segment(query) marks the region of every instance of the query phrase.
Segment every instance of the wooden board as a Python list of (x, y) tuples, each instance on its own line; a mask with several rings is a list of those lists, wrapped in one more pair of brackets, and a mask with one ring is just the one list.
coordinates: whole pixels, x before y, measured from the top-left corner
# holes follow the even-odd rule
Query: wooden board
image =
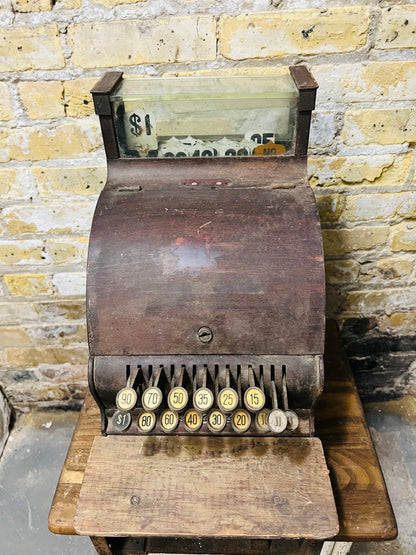
[(331, 537), (338, 532), (338, 519), (321, 443), (318, 438), (178, 437), (131, 437), (110, 436), (95, 438), (84, 476), (75, 519), (75, 531), (80, 534), (100, 536), (134, 535), (139, 536), (282, 538), (301, 537), (315, 539)]
[(316, 435), (321, 438), (330, 475), (339, 516), (340, 530), (336, 538), (339, 541), (373, 541), (394, 539), (397, 535), (397, 526), (390, 502), (386, 486), (355, 384), (336, 324), (332, 320), (327, 326), (324, 361), (325, 365), (325, 383), (324, 390), (316, 410)]

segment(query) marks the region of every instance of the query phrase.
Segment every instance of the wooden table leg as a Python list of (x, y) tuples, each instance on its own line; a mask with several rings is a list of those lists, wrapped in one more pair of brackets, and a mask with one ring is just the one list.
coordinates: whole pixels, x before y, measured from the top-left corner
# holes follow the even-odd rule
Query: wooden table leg
[(99, 555), (112, 555), (112, 552), (108, 543), (107, 538), (101, 537), (97, 537), (91, 536), (90, 538), (96, 550)]
[(352, 545), (352, 542), (346, 542), (326, 541), (323, 545), (322, 550), (320, 555), (344, 555), (348, 554)]

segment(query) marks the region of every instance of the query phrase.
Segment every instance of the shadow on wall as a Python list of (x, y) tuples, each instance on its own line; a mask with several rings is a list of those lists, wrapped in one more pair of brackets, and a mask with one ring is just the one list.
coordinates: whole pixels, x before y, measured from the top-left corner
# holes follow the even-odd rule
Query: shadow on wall
[(9, 435), (10, 424), (11, 418), (11, 409), (0, 385), (0, 457), (1, 457)]

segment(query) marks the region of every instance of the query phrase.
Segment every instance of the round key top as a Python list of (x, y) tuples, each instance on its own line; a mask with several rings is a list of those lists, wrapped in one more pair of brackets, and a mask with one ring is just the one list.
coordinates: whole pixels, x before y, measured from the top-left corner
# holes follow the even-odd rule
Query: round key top
[(140, 430), (145, 433), (151, 432), (155, 426), (156, 422), (156, 417), (154, 413), (152, 412), (145, 411), (141, 413), (140, 414), (138, 418), (137, 423), (137, 424)]
[(295, 411), (289, 409), (284, 411), (287, 419), (287, 429), (291, 431), (293, 431), (297, 429), (299, 425), (299, 418)]
[(163, 398), (163, 394), (160, 388), (152, 386), (152, 387), (147, 388), (144, 392), (142, 396), (142, 404), (145, 409), (149, 411), (155, 410), (161, 405)]
[(205, 387), (201, 387), (194, 392), (193, 399), (193, 404), (196, 409), (202, 412), (207, 412), (212, 406), (214, 401), (214, 397), (213, 392), (209, 389)]
[(283, 410), (279, 409), (274, 409), (270, 411), (268, 419), (268, 423), (271, 431), (275, 433), (282, 433), (286, 429), (287, 425), (287, 419), (286, 415)]
[(242, 433), (246, 432), (249, 428), (251, 424), (251, 417), (248, 411), (244, 409), (239, 409), (232, 414), (231, 422), (233, 428), (237, 433)]
[(114, 414), (112, 418), (112, 423), (115, 429), (120, 432), (124, 431), (130, 426), (131, 422), (131, 415), (128, 413), (124, 413), (118, 410)]
[(255, 386), (250, 386), (246, 391), (244, 395), (244, 403), (247, 409), (253, 412), (260, 411), (264, 406), (266, 400), (264, 392), (259, 388)]
[(208, 427), (210, 431), (214, 433), (218, 433), (222, 431), (226, 424), (226, 417), (221, 411), (217, 409), (213, 409), (209, 414), (208, 419)]
[(123, 388), (117, 393), (116, 400), (116, 404), (117, 408), (121, 411), (127, 412), (133, 409), (136, 404), (137, 400), (137, 394), (135, 390), (131, 388)]
[(177, 386), (170, 390), (169, 394), (167, 399), (169, 408), (173, 411), (179, 411), (183, 410), (186, 406), (188, 402), (188, 393), (186, 389), (180, 386)]
[(233, 389), (229, 387), (225, 387), (219, 392), (218, 399), (218, 405), (220, 409), (227, 413), (231, 412), (237, 407), (238, 403), (238, 396), (237, 392)]
[(266, 433), (266, 432), (270, 431), (269, 423), (268, 421), (270, 410), (268, 409), (264, 409), (262, 410), (256, 414), (255, 420), (256, 426), (260, 432)]
[(287, 384), (286, 367), (284, 367), (282, 378), (282, 388), (283, 406), (284, 410), (287, 420), (287, 430), (293, 431), (297, 429), (299, 425), (299, 418), (295, 411), (289, 409), (288, 398)]
[(160, 418), (160, 422), (161, 426), (165, 432), (171, 432), (175, 430), (178, 425), (179, 421), (179, 418), (177, 413), (170, 410), (166, 410), (161, 414)]
[(193, 432), (198, 431), (202, 424), (202, 417), (200, 413), (196, 410), (194, 409), (190, 409), (185, 413), (184, 417), (184, 421), (185, 427), (188, 431)]

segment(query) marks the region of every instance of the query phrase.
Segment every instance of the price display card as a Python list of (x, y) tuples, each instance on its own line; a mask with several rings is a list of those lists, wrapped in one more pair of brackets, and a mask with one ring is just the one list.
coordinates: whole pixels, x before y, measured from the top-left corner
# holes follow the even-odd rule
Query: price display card
[(121, 158), (158, 158), (256, 156), (275, 156), (293, 153), (296, 123), (298, 92), (289, 74), (269, 76), (199, 77), (171, 78), (124, 78), (111, 97), (114, 122)]

